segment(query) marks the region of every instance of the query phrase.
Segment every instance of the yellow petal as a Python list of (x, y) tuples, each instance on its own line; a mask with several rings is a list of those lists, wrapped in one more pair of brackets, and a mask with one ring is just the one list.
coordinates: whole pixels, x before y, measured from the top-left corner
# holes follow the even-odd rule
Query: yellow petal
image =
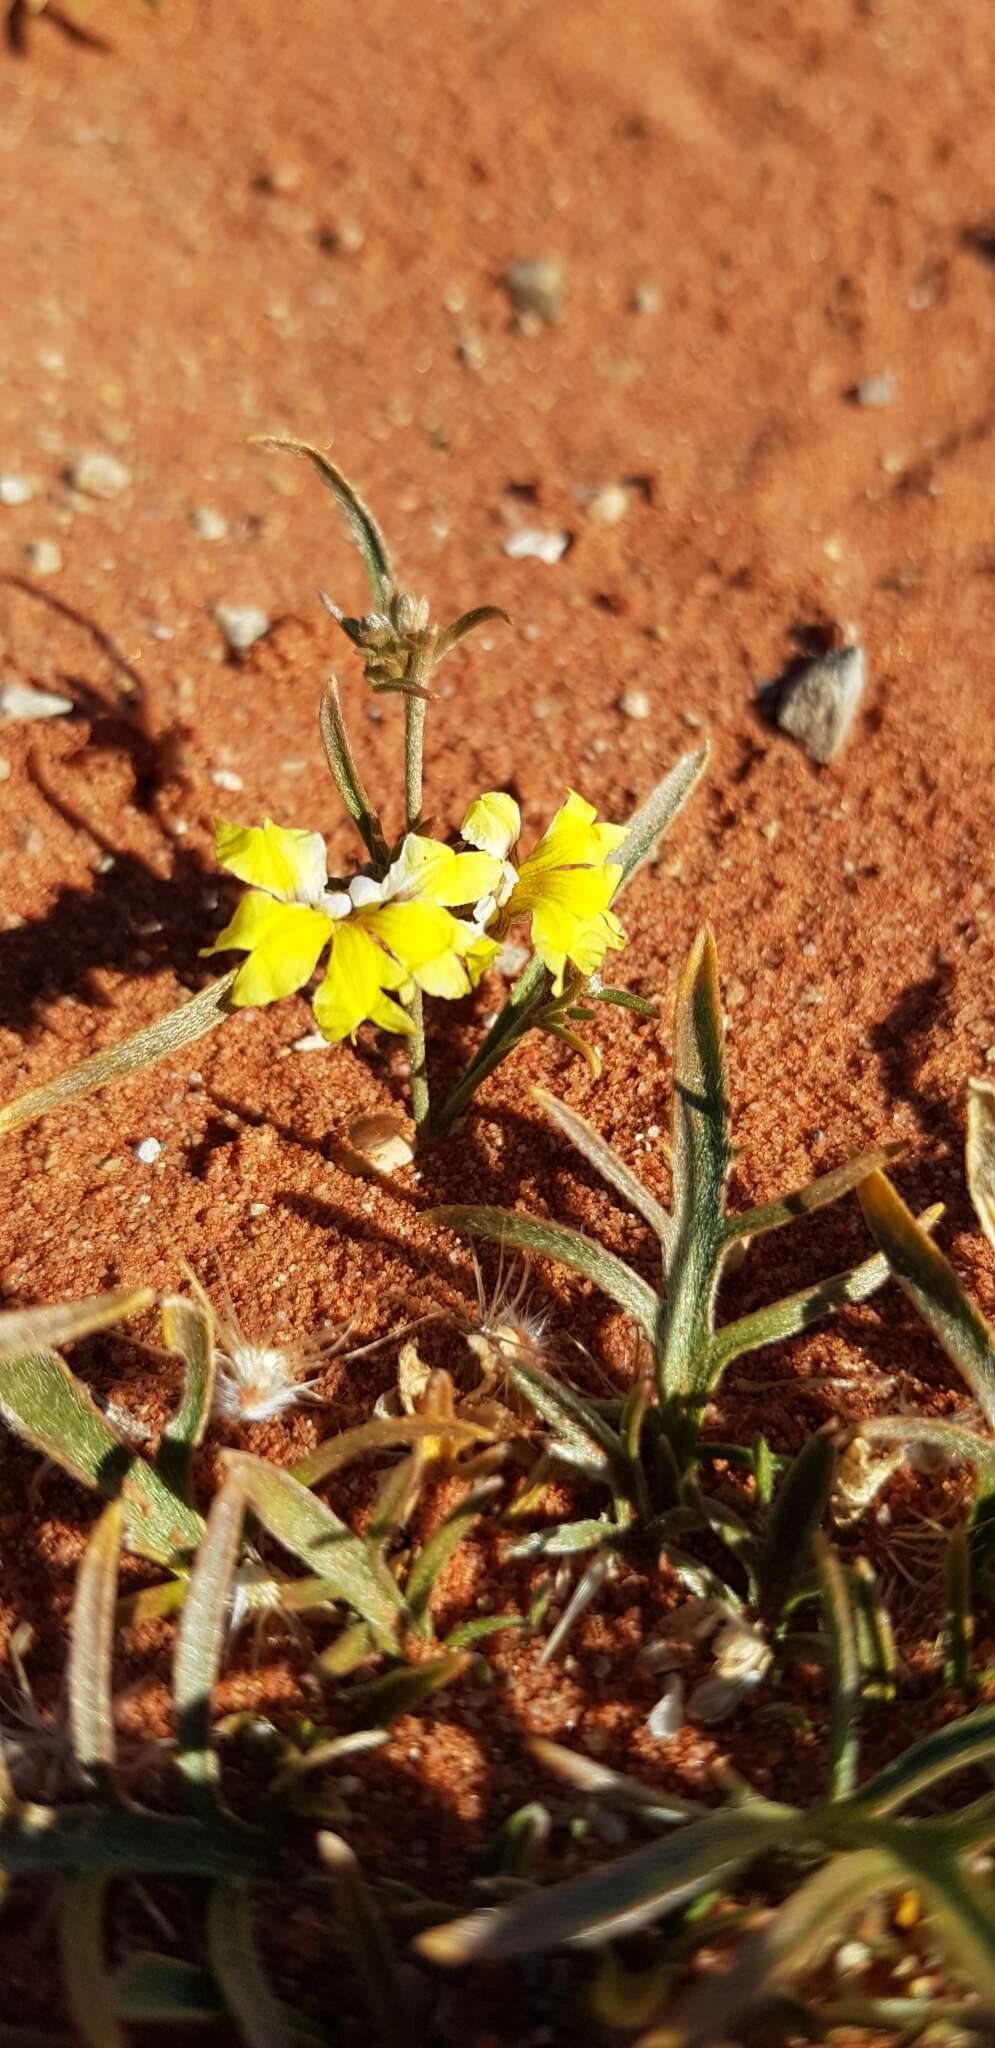
[(517, 802), (506, 792), (492, 791), (483, 794), (469, 806), (461, 826), (461, 836), (467, 843), (502, 861), (517, 841), (521, 828), (521, 814)]
[(521, 874), (538, 873), (551, 868), (600, 865), (609, 851), (627, 837), (627, 827), (595, 824), (596, 808), (571, 790), (565, 802), (555, 815), (547, 831), (521, 868)]
[(540, 869), (536, 870), (528, 861), (520, 872), (519, 878), (506, 907), (506, 916), (510, 919), (534, 911), (540, 904), (556, 903), (574, 917), (590, 917), (607, 910), (621, 877), (621, 869), (616, 865)]
[(488, 853), (479, 852), (458, 854), (452, 851), (449, 867), (431, 892), (435, 901), (444, 906), (457, 906), (472, 905), (496, 889), (502, 874), (502, 861)]
[(411, 901), (394, 904), (390, 903), (360, 913), (360, 920), (412, 975), (428, 962), (454, 948), (454, 928), (458, 923), (447, 909), (428, 901)]
[(309, 979), (334, 928), (333, 921), (323, 913), (299, 904), (284, 904), (263, 893), (252, 891), (243, 898), (229, 923), (206, 954), (235, 950), (250, 955), (236, 976), (231, 999), (236, 1006), (254, 1006), (268, 1003), (300, 989)]
[(281, 828), (267, 817), (262, 827), (245, 827), (220, 819), (215, 820), (215, 852), (219, 864), (242, 880), (250, 883), (282, 901), (314, 904), (325, 888), (327, 876), (326, 849), (321, 835), (302, 830)]
[(533, 946), (554, 978), (554, 995), (562, 993), (567, 960), (586, 978), (598, 970), (607, 951), (618, 949), (624, 944), (624, 936), (617, 918), (609, 912), (590, 917), (578, 917), (562, 902), (551, 899), (538, 903), (532, 918), (531, 933)]
[(410, 1031), (412, 1027), (404, 1012), (384, 994), (385, 989), (411, 986), (408, 980), (356, 918), (342, 920), (335, 926), (332, 953), (325, 976), (315, 994), (313, 1006), (316, 1020), (324, 1037), (333, 1042), (355, 1035), (360, 1023), (372, 1018), (388, 1029)]
[(452, 951), (439, 954), (414, 971), (414, 978), (425, 994), (448, 999), (459, 999), (470, 992), (471, 984), (469, 976), (462, 960), (456, 952)]

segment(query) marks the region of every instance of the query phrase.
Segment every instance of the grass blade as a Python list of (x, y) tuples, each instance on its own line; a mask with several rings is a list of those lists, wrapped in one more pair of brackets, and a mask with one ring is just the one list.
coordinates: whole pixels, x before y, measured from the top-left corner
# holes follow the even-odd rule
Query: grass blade
[(623, 874), (615, 900), (644, 861), (649, 858), (661, 838), (671, 826), (689, 799), (708, 762), (710, 750), (707, 742), (702, 748), (681, 757), (658, 783), (628, 822), (628, 836), (612, 859), (622, 866)]
[(336, 1882), (338, 1913), (348, 1933), (350, 1956), (362, 1983), (381, 2048), (409, 2048), (414, 2036), (410, 2003), (399, 1975), (395, 1954), (352, 1850), (340, 1836), (324, 1830), (318, 1837), (319, 1852)]
[(875, 1173), (861, 1186), (859, 1197), (869, 1228), (887, 1258), (890, 1269), (962, 1375), (982, 1409), (989, 1427), (995, 1430), (995, 1336), (973, 1301), (965, 1292), (947, 1260), (927, 1236), (883, 1173)]
[(248, 1885), (238, 1880), (213, 1888), (206, 1912), (206, 1945), (212, 1971), (223, 1998), (248, 2048), (293, 2048), (293, 2038), (259, 1958), (253, 1934)]
[(714, 1814), (604, 1866), (497, 1909), (486, 1908), (428, 1930), (416, 1938), (415, 1947), (428, 1961), (449, 1966), (542, 1952), (573, 1941), (600, 1941), (643, 1925), (695, 1896), (764, 1852), (788, 1846), (800, 1823), (791, 1809), (757, 1802), (744, 1809)]
[(171, 1295), (162, 1304), (163, 1341), (167, 1349), (178, 1351), (184, 1359), (184, 1390), (179, 1409), (164, 1430), (155, 1466), (164, 1480), (183, 1499), (190, 1502), (192, 1452), (202, 1441), (210, 1418), (214, 1381), (214, 1343), (212, 1318), (205, 1303)]
[(320, 730), (328, 765), (343, 805), (354, 822), (372, 861), (387, 866), (388, 852), (379, 820), (373, 809), (354, 760), (345, 724), (336, 680), (332, 678), (326, 683), (319, 714)]
[(68, 1710), (74, 1755), (82, 1770), (107, 1791), (112, 1789), (115, 1758), (115, 1734), (112, 1668), (119, 1558), (124, 1526), (124, 1503), (117, 1499), (103, 1511), (92, 1533), (77, 1576), (72, 1610), (67, 1675)]
[(597, 1242), (578, 1231), (516, 1210), (487, 1206), (446, 1206), (429, 1211), (427, 1220), (465, 1236), (482, 1238), (533, 1257), (548, 1257), (589, 1279), (630, 1314), (651, 1339), (659, 1308), (658, 1296), (638, 1274)]
[(706, 925), (697, 936), (685, 964), (675, 1001), (672, 1136), (674, 1231), (668, 1293), (660, 1312), (657, 1348), (657, 1381), (661, 1403), (682, 1402), (708, 1385), (712, 1311), (723, 1232), (724, 1189), (731, 1159), (717, 956), (712, 932)]
[(857, 1624), (844, 1571), (833, 1549), (818, 1531), (813, 1538), (831, 1653), (830, 1677), (832, 1701), (829, 1734), (830, 1768), (829, 1798), (834, 1802), (848, 1799), (854, 1791), (859, 1757), (856, 1723), (860, 1712), (861, 1666)]
[(268, 449), (298, 453), (308, 459), (343, 511), (353, 539), (363, 560), (374, 599), (379, 609), (385, 609), (389, 601), (393, 578), (385, 540), (373, 515), (352, 485), (324, 453), (307, 443), (291, 437), (260, 435), (250, 437), (250, 444)]
[(227, 1453), (228, 1472), (243, 1486), (246, 1500), (267, 1531), (329, 1585), (337, 1587), (337, 1596), (368, 1624), (380, 1649), (395, 1651), (399, 1622), (406, 1609), (403, 1596), (389, 1572), (378, 1564), (367, 1547), (332, 1510), (285, 1471), (247, 1453)]
[(55, 1352), (42, 1350), (0, 1362), (0, 1415), (15, 1432), (83, 1484), (113, 1499), (120, 1493), (126, 1504), (125, 1539), (128, 1548), (161, 1564), (174, 1565), (198, 1546), (204, 1528), (200, 1517), (173, 1493), (151, 1466), (116, 1434), (85, 1390)]
[(855, 1188), (873, 1172), (881, 1168), (904, 1151), (902, 1143), (896, 1142), (868, 1150), (792, 1192), (727, 1219), (725, 1229), (726, 1238), (752, 1237), (784, 1226), (833, 1203)]
[(728, 2038), (740, 2019), (754, 2007), (771, 2000), (797, 1976), (815, 1967), (843, 1928), (867, 1900), (896, 1882), (900, 1868), (886, 1851), (865, 1849), (835, 1856), (793, 1893), (768, 1925), (741, 1944), (730, 1967), (720, 1973), (711, 1973), (682, 1999), (663, 2025), (641, 2036), (636, 2048), (700, 2048), (700, 2044)]
[(90, 2048), (128, 2048), (126, 2035), (117, 2015), (112, 1985), (104, 1954), (104, 1928), (108, 1883), (105, 1877), (78, 1876), (64, 1880), (61, 1890), (58, 1926), (58, 1946), (66, 2002), (79, 2042)]
[(173, 1688), (179, 1747), (179, 1761), (194, 1804), (211, 1812), (215, 1803), (219, 1771), (210, 1743), (211, 1694), (219, 1673), (247, 1499), (247, 1485), (238, 1470), (229, 1473), (214, 1499), (192, 1570), (177, 1635), (173, 1673)]
[(982, 1707), (924, 1737), (864, 1783), (853, 1803), (855, 1808), (880, 1816), (892, 1813), (940, 1782), (944, 1777), (995, 1757), (995, 1707)]
[(34, 1121), (51, 1110), (78, 1099), (131, 1072), (150, 1065), (199, 1039), (232, 1012), (228, 1000), (237, 969), (232, 970), (182, 1005), (108, 1050), (96, 1054), (74, 1067), (26, 1093), (0, 1109), (0, 1135)]
[(821, 1521), (831, 1492), (836, 1468), (836, 1450), (831, 1437), (822, 1431), (812, 1436), (785, 1472), (768, 1516), (766, 1530), (758, 1564), (758, 1578), (763, 1613), (776, 1622), (791, 1590), (808, 1567), (814, 1535)]
[(968, 1083), (966, 1162), (968, 1186), (974, 1208), (989, 1243), (995, 1248), (995, 1082), (977, 1079)]
[(543, 1087), (535, 1085), (530, 1092), (534, 1100), (602, 1178), (645, 1220), (660, 1242), (665, 1273), (672, 1253), (675, 1225), (669, 1211), (647, 1190), (612, 1147), (597, 1133), (589, 1122)]
[(145, 1287), (121, 1287), (80, 1302), (0, 1311), (0, 1361), (21, 1352), (58, 1348), (124, 1320), (150, 1305), (155, 1298), (153, 1289)]
[(442, 1422), (434, 1417), (405, 1417), (370, 1420), (323, 1442), (291, 1468), (293, 1477), (305, 1487), (312, 1488), (326, 1477), (353, 1461), (397, 1448), (412, 1446), (444, 1435), (454, 1445), (486, 1444), (493, 1441), (493, 1431), (454, 1416)]

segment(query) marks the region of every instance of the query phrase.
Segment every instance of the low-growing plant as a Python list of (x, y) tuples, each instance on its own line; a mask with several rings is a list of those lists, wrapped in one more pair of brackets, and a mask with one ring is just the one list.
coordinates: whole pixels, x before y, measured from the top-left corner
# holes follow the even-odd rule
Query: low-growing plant
[[(671, 1147), (672, 1207), (665, 1207), (582, 1117), (542, 1089), (532, 1091), (537, 1102), (616, 1193), (647, 1222), (659, 1242), (663, 1272), (658, 1289), (595, 1240), (570, 1227), (513, 1209), (453, 1206), (432, 1211), (436, 1223), (528, 1256), (550, 1258), (591, 1280), (632, 1318), (652, 1353), (652, 1373), (640, 1376), (623, 1402), (598, 1401), (577, 1392), (522, 1351), (508, 1356), (507, 1375), (547, 1426), (550, 1458), (608, 1487), (611, 1515), (547, 1528), (522, 1541), (519, 1554), (575, 1555), (598, 1552), (569, 1616), (597, 1589), (611, 1553), (650, 1537), (665, 1544), (672, 1561), (696, 1594), (742, 1603), (734, 1588), (687, 1554), (682, 1541), (695, 1530), (707, 1529), (731, 1550), (750, 1606), (766, 1623), (775, 1623), (805, 1575), (812, 1532), (822, 1516), (833, 1481), (834, 1448), (826, 1433), (817, 1435), (785, 1471), (763, 1438), (745, 1447), (701, 1438), (702, 1415), (729, 1364), (743, 1354), (798, 1334), (845, 1304), (864, 1301), (889, 1278), (883, 1251), (850, 1269), (728, 1323), (716, 1325), (717, 1298), (724, 1266), (757, 1239), (858, 1189), (898, 1148), (886, 1146), (864, 1153), (792, 1193), (731, 1216), (725, 1206), (731, 1150), (717, 961), (713, 937), (706, 927), (692, 946), (676, 998)], [(717, 1457), (752, 1468), (758, 1512), (752, 1525), (698, 1484), (701, 1464)]]
[[(737, 1780), (724, 1807), (695, 1814), (681, 1802), (544, 1741), (532, 1744), (538, 1760), (578, 1793), (588, 1809), (599, 1805), (663, 1836), (609, 1864), (544, 1888), (532, 1885), (510, 1902), (438, 1924), (415, 1938), (418, 1952), (448, 1968), (525, 1957), (567, 1945), (606, 1950), (594, 1980), (596, 2009), (645, 2048), (702, 2048), (730, 2040), (747, 2021), (782, 2022), (790, 2038), (833, 2039), (837, 2028), (864, 2027), (910, 2044), (946, 2020), (986, 2042), (995, 2023), (995, 1914), (990, 1851), (995, 1839), (995, 1794), (951, 1804), (949, 1780), (995, 1757), (995, 1708), (981, 1709), (924, 1737), (857, 1788), (859, 1711), (862, 1703), (860, 1619), (846, 1575), (828, 1544), (819, 1542), (819, 1576), (826, 1623), (824, 1654), (830, 1673), (829, 1786), (824, 1800), (807, 1809), (760, 1797)], [(892, 1900), (896, 1916), (866, 1960), (872, 1988), (804, 1989), (853, 1923), (881, 1898)], [(908, 1927), (922, 1921), (925, 1939), (943, 1951), (951, 1978), (965, 1988), (946, 1997), (907, 1986)], [(608, 1944), (663, 1920), (650, 1961), (630, 1970)], [(723, 1956), (687, 1985), (688, 1964), (705, 1945)], [(772, 1893), (782, 1903), (757, 1910)]]
[[(317, 1028), (330, 1043), (354, 1037), (364, 1022), (404, 1036), (410, 1045), (412, 1106), (417, 1136), (441, 1135), (463, 1114), (481, 1084), (533, 1029), (552, 1034), (597, 1065), (597, 1053), (576, 1030), (603, 1002), (646, 1011), (639, 997), (602, 985), (600, 970), (607, 954), (622, 947), (626, 938), (613, 905), (687, 800), (706, 763), (707, 747), (683, 757), (625, 825), (598, 822), (595, 808), (572, 789), (535, 846), (522, 853), (520, 807), (507, 791), (487, 791), (469, 803), (460, 827), (462, 851), (427, 833), (423, 816), (423, 766), (426, 716), (435, 669), (469, 632), (507, 616), (493, 605), (478, 606), (443, 628), (431, 622), (427, 598), (417, 598), (397, 581), (380, 527), (357, 491), (322, 452), (297, 441), (267, 439), (261, 444), (306, 456), (343, 511), (366, 571), (374, 609), (354, 618), (325, 597), (326, 607), (360, 658), (369, 689), (403, 698), (403, 828), (388, 834), (359, 774), (335, 677), (324, 687), (319, 725), (334, 786), (362, 845), (363, 863), (353, 875), (329, 876), (325, 841), (319, 833), (266, 821), (260, 826), (217, 820), (215, 841), (218, 864), (250, 888), (205, 954), (242, 952), (243, 962), (169, 1015), (0, 1109), (2, 1133), (193, 1042), (239, 1008), (263, 1006), (307, 987), (323, 958), (324, 972), (312, 999)], [(455, 1000), (470, 993), (496, 958), (505, 935), (521, 921), (529, 924), (532, 955), (499, 1014), (445, 1102), (432, 1115), (423, 1018), (425, 996)]]

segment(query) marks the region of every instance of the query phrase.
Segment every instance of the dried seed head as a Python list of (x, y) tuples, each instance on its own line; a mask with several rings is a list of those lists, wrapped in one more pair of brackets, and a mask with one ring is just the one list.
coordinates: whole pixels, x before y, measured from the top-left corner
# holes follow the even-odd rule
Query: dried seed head
[(244, 1336), (223, 1272), (218, 1265), (218, 1282), (222, 1305), (220, 1311), (193, 1274), (189, 1275), (199, 1298), (211, 1317), (216, 1349), (214, 1412), (230, 1421), (246, 1423), (265, 1421), (302, 1402), (321, 1400), (314, 1390), (314, 1375), (330, 1358), (341, 1354), (350, 1333), (350, 1325), (322, 1327), (304, 1339), (284, 1337), (279, 1316), (256, 1340)]

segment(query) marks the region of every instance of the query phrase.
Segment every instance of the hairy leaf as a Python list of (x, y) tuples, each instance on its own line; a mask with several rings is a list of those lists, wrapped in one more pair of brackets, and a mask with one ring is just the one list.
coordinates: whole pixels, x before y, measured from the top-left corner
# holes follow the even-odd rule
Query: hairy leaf
[(398, 1448), (425, 1443), (442, 1435), (455, 1445), (485, 1444), (493, 1441), (493, 1432), (483, 1426), (454, 1417), (443, 1422), (434, 1417), (406, 1417), (374, 1419), (329, 1438), (317, 1446), (292, 1468), (293, 1477), (305, 1487), (312, 1488), (334, 1472), (355, 1460)]
[(995, 1429), (995, 1336), (971, 1298), (966, 1294), (948, 1261), (926, 1235), (884, 1174), (875, 1172), (862, 1186), (858, 1194), (869, 1228), (888, 1261), (889, 1267), (969, 1386), (991, 1429)]
[(699, 933), (685, 963), (676, 997), (672, 1129), (673, 1229), (668, 1292), (660, 1311), (657, 1344), (657, 1380), (661, 1402), (681, 1401), (704, 1390), (709, 1381), (712, 1310), (723, 1233), (724, 1191), (731, 1158), (717, 957), (713, 935), (707, 925)]
[(244, 1486), (246, 1500), (269, 1533), (323, 1579), (338, 1586), (337, 1596), (369, 1625), (380, 1648), (393, 1650), (405, 1602), (394, 1580), (342, 1520), (287, 1472), (247, 1453), (227, 1453), (226, 1461), (230, 1474)]
[(350, 1704), (357, 1713), (363, 1728), (385, 1727), (400, 1716), (418, 1711), (432, 1695), (455, 1682), (475, 1661), (473, 1653), (467, 1650), (450, 1650), (418, 1663), (400, 1666), (352, 1690), (349, 1696)]
[(385, 608), (389, 600), (393, 579), (385, 541), (374, 516), (352, 485), (324, 453), (307, 443), (290, 437), (263, 435), (250, 437), (250, 445), (303, 455), (312, 463), (322, 481), (334, 496), (344, 514), (354, 541), (363, 560), (374, 599), (378, 608)]
[(511, 624), (509, 616), (501, 607), (489, 604), (476, 607), (463, 614), (439, 633), (435, 648), (434, 658), (436, 665), (469, 633), (485, 623), (499, 622)]
[(2, 1311), (0, 1315), (0, 1361), (26, 1351), (56, 1349), (124, 1320), (151, 1304), (155, 1297), (152, 1289), (145, 1287), (121, 1287), (83, 1301)]
[(633, 1316), (648, 1336), (652, 1336), (659, 1304), (656, 1294), (630, 1267), (592, 1239), (577, 1231), (516, 1210), (485, 1206), (448, 1206), (429, 1211), (427, 1220), (462, 1235), (487, 1239), (532, 1257), (549, 1257), (594, 1282), (601, 1290)]
[(990, 1244), (995, 1248), (995, 1083), (985, 1078), (969, 1081), (968, 1089), (966, 1163), (968, 1185), (974, 1207), (983, 1230)]
[(768, 1517), (758, 1564), (758, 1577), (763, 1611), (776, 1621), (790, 1592), (809, 1565), (813, 1537), (823, 1517), (832, 1488), (837, 1455), (831, 1437), (821, 1431), (811, 1438), (785, 1472)]
[(895, 1142), (869, 1150), (786, 1195), (757, 1206), (727, 1220), (725, 1230), (726, 1238), (751, 1237), (785, 1226), (836, 1201), (854, 1189), (874, 1171), (882, 1167), (904, 1151), (903, 1143)]
[(171, 1295), (162, 1304), (163, 1341), (167, 1349), (179, 1351), (184, 1361), (184, 1387), (180, 1407), (164, 1430), (156, 1465), (160, 1474), (182, 1499), (191, 1501), (191, 1466), (193, 1450), (202, 1443), (211, 1412), (214, 1382), (214, 1348), (213, 1321), (206, 1302)]
[(207, 1950), (214, 1978), (248, 2048), (292, 2048), (292, 2035), (260, 1961), (253, 1934), (249, 1891), (244, 1882), (236, 1881), (215, 1886), (209, 1899), (206, 1917)]
[(124, 1528), (124, 1503), (119, 1499), (106, 1506), (92, 1533), (77, 1575), (72, 1611), (67, 1678), (69, 1721), (75, 1758), (85, 1773), (109, 1787), (112, 1783), (115, 1758), (115, 1733), (113, 1691), (113, 1650), (119, 1558)]
[(347, 1933), (350, 1957), (360, 1977), (381, 2048), (409, 2048), (413, 2035), (410, 2001), (399, 1973), (396, 1957), (375, 1904), (350, 1847), (340, 1836), (324, 1830), (318, 1837), (319, 1853), (336, 1882), (337, 1911)]
[(117, 2016), (112, 1985), (103, 1948), (108, 1886), (106, 1877), (77, 1876), (63, 1879), (59, 1906), (58, 1941), (62, 1978), (68, 2010), (79, 2041), (87, 2048), (127, 2048), (126, 2036)]
[(353, 757), (343, 714), (336, 681), (333, 677), (326, 683), (319, 715), (320, 731), (329, 767), (343, 805), (356, 825), (371, 860), (385, 868), (388, 860), (388, 852), (378, 817), (371, 804)]
[(673, 1245), (675, 1223), (669, 1212), (643, 1185), (612, 1147), (597, 1133), (589, 1122), (543, 1087), (536, 1086), (531, 1089), (532, 1098), (610, 1186), (642, 1216), (659, 1240), (666, 1272)]
[(199, 1039), (231, 1013), (229, 998), (237, 969), (232, 970), (182, 1005), (110, 1049), (93, 1055), (78, 1065), (27, 1092), (0, 1110), (0, 1135), (31, 1122), (67, 1102), (76, 1100), (131, 1072), (150, 1065)]
[(612, 859), (622, 865), (623, 873), (616, 899), (636, 871), (651, 854), (689, 799), (708, 762), (710, 750), (707, 742), (702, 748), (681, 757), (653, 789), (628, 822), (628, 836)]

